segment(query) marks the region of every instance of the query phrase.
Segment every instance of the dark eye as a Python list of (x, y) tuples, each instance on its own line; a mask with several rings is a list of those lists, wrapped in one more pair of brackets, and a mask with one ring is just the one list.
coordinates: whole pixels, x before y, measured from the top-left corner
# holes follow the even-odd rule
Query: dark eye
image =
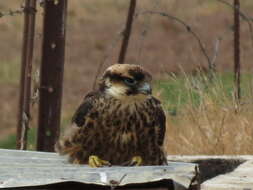
[(130, 86), (135, 85), (136, 84), (136, 80), (129, 78), (124, 78), (124, 83)]

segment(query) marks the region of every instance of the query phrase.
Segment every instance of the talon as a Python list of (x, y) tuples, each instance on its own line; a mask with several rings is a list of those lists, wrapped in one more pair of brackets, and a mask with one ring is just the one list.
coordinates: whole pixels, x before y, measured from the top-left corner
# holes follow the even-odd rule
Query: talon
[(130, 166), (138, 166), (142, 165), (143, 161), (141, 156), (134, 156), (131, 161), (130, 164)]
[(110, 162), (109, 162), (105, 160), (100, 159), (99, 157), (95, 155), (91, 155), (90, 157), (89, 155), (89, 160), (88, 162), (89, 166), (94, 168), (99, 167), (107, 166), (111, 166)]

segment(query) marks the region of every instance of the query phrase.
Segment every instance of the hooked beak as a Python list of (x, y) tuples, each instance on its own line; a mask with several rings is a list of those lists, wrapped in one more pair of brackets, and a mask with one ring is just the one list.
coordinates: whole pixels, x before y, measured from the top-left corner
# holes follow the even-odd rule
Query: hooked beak
[(152, 93), (152, 89), (149, 83), (144, 83), (143, 85), (138, 88), (138, 92), (143, 94), (147, 95)]

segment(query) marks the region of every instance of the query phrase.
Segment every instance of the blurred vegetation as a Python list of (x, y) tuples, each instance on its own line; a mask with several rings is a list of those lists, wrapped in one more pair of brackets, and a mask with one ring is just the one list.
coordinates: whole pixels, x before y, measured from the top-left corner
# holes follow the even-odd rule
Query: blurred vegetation
[[(222, 99), (222, 95), (229, 99), (230, 102), (234, 101), (234, 73), (227, 73), (215, 74), (213, 81), (211, 83), (207, 77), (200, 73), (199, 75), (185, 75), (187, 74), (177, 76), (173, 75), (168, 76), (167, 79), (159, 80), (155, 82), (156, 91), (161, 91), (161, 98), (166, 109), (171, 116), (176, 115), (180, 110), (184, 110), (189, 105), (196, 107), (200, 105), (201, 101), (205, 94), (208, 94), (210, 98), (217, 101)], [(252, 94), (251, 82), (253, 81), (253, 75), (250, 73), (244, 73), (241, 77), (241, 93), (242, 97), (250, 97)]]
[(13, 61), (13, 63), (5, 62), (1, 62), (0, 77), (0, 84), (5, 84), (9, 85), (18, 84), (19, 82), (19, 71), (20, 73), (19, 62), (17, 61)]
[[(16, 135), (14, 134), (12, 134), (0, 140), (0, 148), (9, 149), (16, 149)], [(27, 149), (30, 150), (35, 150), (36, 148), (36, 140), (37, 130), (34, 128), (32, 128), (28, 130), (28, 138)], [(63, 115), (62, 125), (63, 130), (70, 122), (72, 115), (72, 114), (68, 116), (67, 117), (66, 119)]]
[[(9, 149), (16, 149), (16, 135), (12, 134), (13, 135), (10, 135), (0, 141), (0, 148)], [(36, 140), (36, 133), (37, 135), (36, 129), (33, 129), (33, 128), (28, 131), (28, 135), (29, 139), (28, 137), (27, 149), (30, 150), (35, 150)]]

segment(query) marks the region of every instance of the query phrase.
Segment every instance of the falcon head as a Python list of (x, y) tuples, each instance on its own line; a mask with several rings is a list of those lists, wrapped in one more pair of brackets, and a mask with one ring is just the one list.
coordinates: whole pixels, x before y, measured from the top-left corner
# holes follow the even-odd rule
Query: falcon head
[(107, 94), (108, 95), (115, 97), (113, 98), (122, 99), (141, 98), (145, 98), (150, 95), (151, 95), (152, 91), (150, 83), (152, 79), (151, 75), (146, 71), (141, 68), (140, 66), (131, 64), (115, 64), (106, 69), (104, 73), (100, 82), (100, 90)]

